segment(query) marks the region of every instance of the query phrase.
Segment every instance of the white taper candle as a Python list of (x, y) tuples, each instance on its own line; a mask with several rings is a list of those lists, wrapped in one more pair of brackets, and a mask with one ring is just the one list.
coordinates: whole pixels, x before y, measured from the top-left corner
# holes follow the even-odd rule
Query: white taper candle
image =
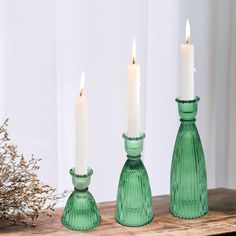
[(76, 97), (75, 102), (75, 136), (76, 144), (75, 142), (76, 150), (76, 157), (75, 166), (76, 174), (81, 175), (86, 175), (87, 173), (87, 150), (88, 146), (87, 127), (87, 97), (83, 95), (84, 91), (84, 88), (85, 72), (83, 72), (81, 77), (80, 88), (80, 95)]
[(180, 57), (180, 91), (179, 98), (182, 100), (193, 100), (195, 96), (194, 93), (194, 47), (190, 42), (190, 25), (188, 20), (187, 18), (186, 25), (186, 40), (185, 44), (181, 44)]
[(136, 64), (136, 41), (134, 37), (133, 41), (132, 54), (132, 64), (128, 66), (128, 136), (131, 137), (138, 137), (140, 136), (141, 128), (141, 122), (140, 115), (141, 117), (140, 110), (140, 66)]

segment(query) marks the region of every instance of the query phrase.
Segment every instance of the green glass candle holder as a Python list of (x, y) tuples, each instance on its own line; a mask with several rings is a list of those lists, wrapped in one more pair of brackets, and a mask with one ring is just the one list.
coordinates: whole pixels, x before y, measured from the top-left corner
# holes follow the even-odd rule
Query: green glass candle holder
[(70, 229), (75, 230), (84, 231), (92, 229), (100, 225), (101, 221), (101, 217), (100, 217), (96, 203), (92, 195), (88, 190), (89, 185), (91, 180), (91, 176), (93, 173), (93, 169), (88, 169), (88, 175), (76, 175), (74, 167), (69, 171), (72, 177), (72, 181), (74, 188), (74, 190), (68, 199), (61, 219), (62, 224), (66, 227)]
[(196, 97), (194, 100), (186, 101), (176, 99), (178, 106), (181, 124), (177, 136), (174, 148), (172, 160), (171, 171), (170, 194), (170, 212), (175, 216), (181, 218), (190, 219), (200, 217), (208, 213), (208, 202), (207, 179), (205, 164), (204, 154), (199, 134), (195, 124), (198, 105), (200, 98)]
[(124, 134), (123, 135), (125, 145), (125, 149), (127, 153), (127, 159), (121, 173), (119, 183), (116, 203), (116, 207), (115, 218), (117, 222), (123, 225), (128, 226), (141, 226), (149, 223), (153, 220), (152, 198), (148, 175), (143, 163), (141, 159), (141, 153), (143, 149), (143, 140), (146, 134), (143, 134), (139, 137), (135, 138), (131, 138)]

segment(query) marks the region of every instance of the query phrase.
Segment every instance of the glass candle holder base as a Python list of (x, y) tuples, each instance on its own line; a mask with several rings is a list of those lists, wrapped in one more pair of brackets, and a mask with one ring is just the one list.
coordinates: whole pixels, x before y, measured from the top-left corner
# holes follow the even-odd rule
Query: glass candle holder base
[(190, 101), (184, 101), (177, 99), (181, 124), (177, 136), (173, 153), (171, 169), (170, 198), (170, 212), (176, 217), (188, 219), (197, 218), (207, 214), (208, 210), (208, 201), (207, 180), (204, 155), (202, 145), (195, 123), (195, 119), (197, 112), (197, 108), (199, 97)]
[(90, 183), (91, 176), (93, 172), (92, 169), (88, 169), (88, 174), (80, 176), (75, 174), (75, 170), (71, 168), (70, 172), (75, 190), (71, 194), (68, 199), (61, 219), (62, 224), (66, 227), (73, 230), (84, 231), (92, 229), (96, 227), (101, 224), (101, 220), (96, 203), (92, 195), (88, 190), (88, 187)]
[(116, 209), (115, 218), (118, 223), (127, 226), (140, 226), (145, 225), (151, 222), (153, 218), (152, 202), (152, 198), (148, 175), (143, 163), (140, 158), (141, 158), (141, 153), (143, 149), (143, 141), (145, 134), (137, 138), (130, 138), (125, 134), (122, 135), (125, 140), (125, 146), (128, 158), (122, 170), (120, 177), (117, 196), (116, 205)]

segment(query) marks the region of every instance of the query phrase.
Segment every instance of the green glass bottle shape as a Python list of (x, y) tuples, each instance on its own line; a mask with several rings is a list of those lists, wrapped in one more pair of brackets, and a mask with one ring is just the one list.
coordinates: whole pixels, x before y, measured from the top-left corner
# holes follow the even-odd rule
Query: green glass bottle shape
[(88, 190), (89, 185), (91, 180), (91, 176), (93, 173), (92, 169), (88, 169), (88, 175), (75, 175), (75, 169), (70, 169), (70, 173), (72, 177), (72, 182), (74, 186), (74, 190), (68, 199), (61, 219), (62, 224), (66, 227), (70, 229), (75, 230), (84, 231), (92, 229), (100, 225), (101, 221), (101, 217), (100, 217), (96, 203), (92, 195)]
[(127, 153), (127, 159), (121, 173), (119, 183), (116, 203), (116, 207), (115, 218), (117, 222), (123, 225), (128, 226), (141, 226), (149, 223), (153, 220), (152, 198), (148, 175), (143, 163), (141, 159), (141, 153), (143, 149), (143, 140), (146, 134), (143, 134), (139, 137), (135, 138), (131, 138), (124, 134), (123, 135), (125, 145), (125, 149)]
[(208, 213), (208, 203), (207, 180), (205, 164), (204, 154), (199, 134), (195, 124), (199, 98), (197, 96), (194, 100), (186, 101), (176, 99), (178, 106), (181, 124), (177, 136), (173, 153), (171, 169), (170, 196), (170, 211), (175, 217), (190, 219), (199, 217)]

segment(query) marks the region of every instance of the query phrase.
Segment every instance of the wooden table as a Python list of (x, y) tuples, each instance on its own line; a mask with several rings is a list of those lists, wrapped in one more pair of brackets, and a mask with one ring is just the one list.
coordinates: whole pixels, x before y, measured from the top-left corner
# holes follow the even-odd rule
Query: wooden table
[(155, 215), (153, 222), (151, 224), (141, 227), (125, 227), (118, 224), (114, 221), (115, 202), (100, 203), (98, 205), (102, 219), (102, 224), (94, 230), (84, 232), (72, 231), (65, 228), (61, 225), (60, 220), (62, 212), (62, 209), (57, 209), (52, 218), (49, 218), (44, 216), (39, 219), (36, 227), (17, 226), (1, 229), (0, 233), (9, 236), (19, 236), (43, 234), (44, 235), (75, 235), (108, 236), (115, 236), (119, 235), (124, 236), (131, 236), (135, 235), (142, 236), (169, 235), (180, 236), (191, 235), (214, 235), (228, 233), (231, 235), (236, 235), (236, 190), (223, 189), (219, 189), (209, 190), (209, 213), (201, 218), (190, 220), (185, 220), (174, 217), (170, 214), (168, 209), (169, 205), (169, 196), (159, 196), (153, 198), (154, 213)]

